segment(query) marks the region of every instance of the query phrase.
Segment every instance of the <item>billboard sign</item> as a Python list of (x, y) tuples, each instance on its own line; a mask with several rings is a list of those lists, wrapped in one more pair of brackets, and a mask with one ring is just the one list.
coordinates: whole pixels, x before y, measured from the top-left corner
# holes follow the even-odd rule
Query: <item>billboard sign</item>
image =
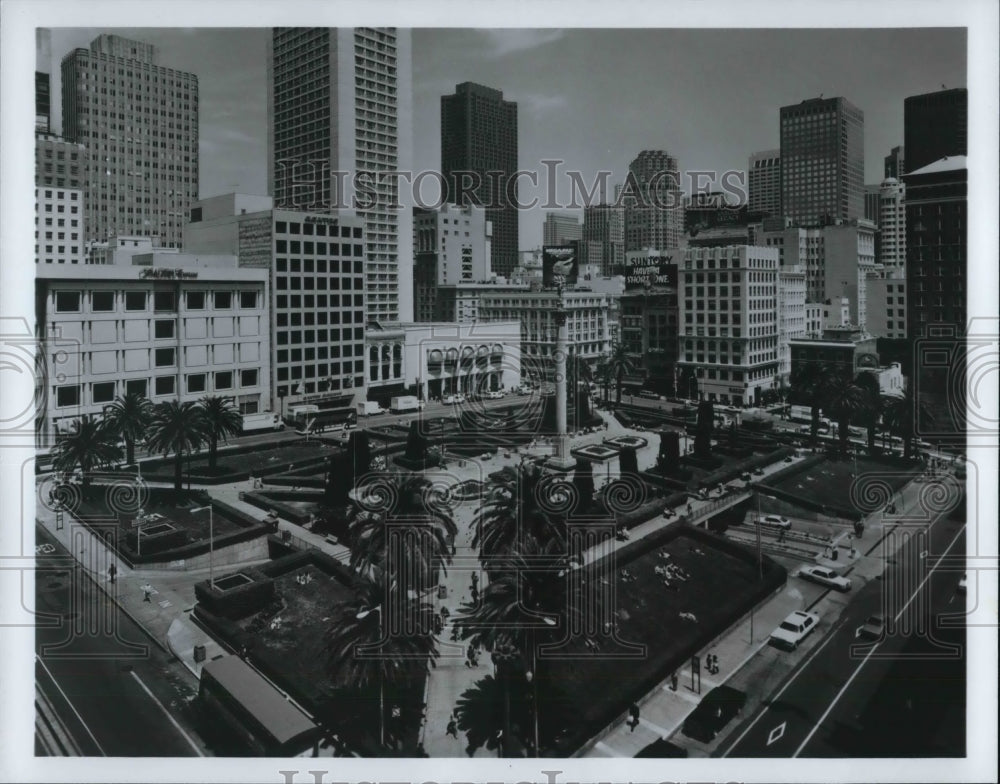
[(624, 272), (626, 290), (632, 290), (656, 287), (671, 287), (676, 288), (678, 284), (678, 265), (673, 261), (674, 255), (662, 255), (660, 256), (638, 256), (627, 259)]
[(578, 278), (579, 270), (579, 261), (576, 247), (571, 245), (563, 245), (559, 246), (544, 246), (542, 258), (543, 287), (547, 288), (569, 284), (575, 284)]

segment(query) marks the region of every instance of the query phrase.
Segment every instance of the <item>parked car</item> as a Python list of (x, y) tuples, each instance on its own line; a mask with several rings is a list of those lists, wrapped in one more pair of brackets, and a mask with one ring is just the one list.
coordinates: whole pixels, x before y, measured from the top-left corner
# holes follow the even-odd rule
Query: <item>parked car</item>
[(798, 576), (801, 578), (842, 592), (846, 592), (850, 590), (852, 585), (851, 580), (840, 575), (830, 568), (818, 566), (806, 566), (799, 569)]
[(451, 394), (445, 395), (442, 402), (445, 404), (457, 404), (464, 403), (466, 400), (465, 394), (457, 393), (455, 394)]
[(762, 516), (757, 523), (763, 528), (768, 528), (778, 530), (788, 530), (792, 527), (790, 521), (786, 517), (770, 514)]
[(885, 630), (885, 620), (883, 616), (879, 615), (871, 615), (866, 619), (865, 623), (856, 630), (855, 637), (870, 639), (880, 639), (884, 636)]
[(809, 612), (795, 611), (788, 616), (770, 636), (769, 641), (774, 646), (794, 651), (798, 646), (818, 625), (820, 618), (818, 614)]
[(684, 735), (706, 743), (712, 742), (718, 734), (733, 718), (741, 713), (746, 701), (746, 693), (727, 686), (719, 686), (709, 691), (692, 713), (688, 716), (683, 725), (682, 731)]
[(504, 396), (504, 392), (496, 390), (498, 391), (490, 391), (486, 393), (486, 399), (496, 400), (497, 399), (502, 399)]

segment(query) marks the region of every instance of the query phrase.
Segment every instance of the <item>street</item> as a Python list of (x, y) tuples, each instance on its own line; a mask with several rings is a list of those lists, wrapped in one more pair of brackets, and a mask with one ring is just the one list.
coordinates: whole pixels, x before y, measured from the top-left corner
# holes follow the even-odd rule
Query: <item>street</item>
[(135, 623), (98, 587), (64, 548), (41, 527), (36, 527), (36, 542), (40, 545), (36, 578), (36, 609), (41, 618), (36, 633), (36, 690), (40, 715), (36, 723), (52, 731), (36, 734), (36, 754), (43, 755), (81, 754), (88, 756), (206, 756), (206, 748), (192, 728), (191, 701), (197, 694), (197, 684), (183, 665), (157, 647)]
[[(965, 523), (939, 516), (929, 528), (926, 537), (914, 530), (903, 548), (888, 561), (886, 574), (856, 593), (839, 618), (823, 617), (819, 631), (834, 630), (810, 652), (804, 662), (748, 722), (733, 732), (733, 741), (719, 752), (722, 757), (957, 756), (964, 754), (965, 672), (963, 626), (942, 623), (941, 614), (961, 612), (963, 597), (955, 594), (959, 576), (953, 564), (965, 554)], [(886, 617), (886, 634), (880, 642), (855, 639), (856, 631), (872, 613)], [(902, 536), (902, 527), (892, 535)]]

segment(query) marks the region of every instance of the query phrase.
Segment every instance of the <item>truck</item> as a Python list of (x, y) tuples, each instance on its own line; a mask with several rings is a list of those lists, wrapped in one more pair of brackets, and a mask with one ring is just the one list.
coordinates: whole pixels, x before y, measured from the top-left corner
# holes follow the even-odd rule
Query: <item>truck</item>
[(282, 422), (279, 414), (274, 412), (260, 412), (262, 413), (246, 414), (242, 415), (242, 432), (247, 433), (265, 430), (272, 430), (277, 431), (284, 428), (284, 423)]
[(383, 412), (381, 405), (375, 401), (361, 401), (357, 403), (357, 412), (359, 416), (369, 416), (379, 414)]
[(789, 417), (791, 421), (810, 424), (812, 420), (812, 410), (810, 406), (792, 405), (790, 408), (790, 412)]
[(416, 396), (410, 395), (400, 396), (392, 397), (390, 403), (390, 411), (394, 413), (401, 413), (411, 411), (417, 411), (422, 407), (421, 402)]

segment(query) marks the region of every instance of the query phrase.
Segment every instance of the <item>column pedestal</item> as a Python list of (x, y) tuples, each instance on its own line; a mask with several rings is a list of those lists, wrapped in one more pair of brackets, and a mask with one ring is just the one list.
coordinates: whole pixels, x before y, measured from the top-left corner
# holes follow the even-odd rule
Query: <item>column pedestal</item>
[(563, 308), (561, 292), (555, 315), (557, 329), (556, 370), (556, 418), (557, 430), (555, 454), (546, 462), (546, 466), (556, 471), (567, 472), (575, 469), (576, 461), (569, 453), (569, 446), (567, 432), (567, 356), (568, 332), (567, 316)]

